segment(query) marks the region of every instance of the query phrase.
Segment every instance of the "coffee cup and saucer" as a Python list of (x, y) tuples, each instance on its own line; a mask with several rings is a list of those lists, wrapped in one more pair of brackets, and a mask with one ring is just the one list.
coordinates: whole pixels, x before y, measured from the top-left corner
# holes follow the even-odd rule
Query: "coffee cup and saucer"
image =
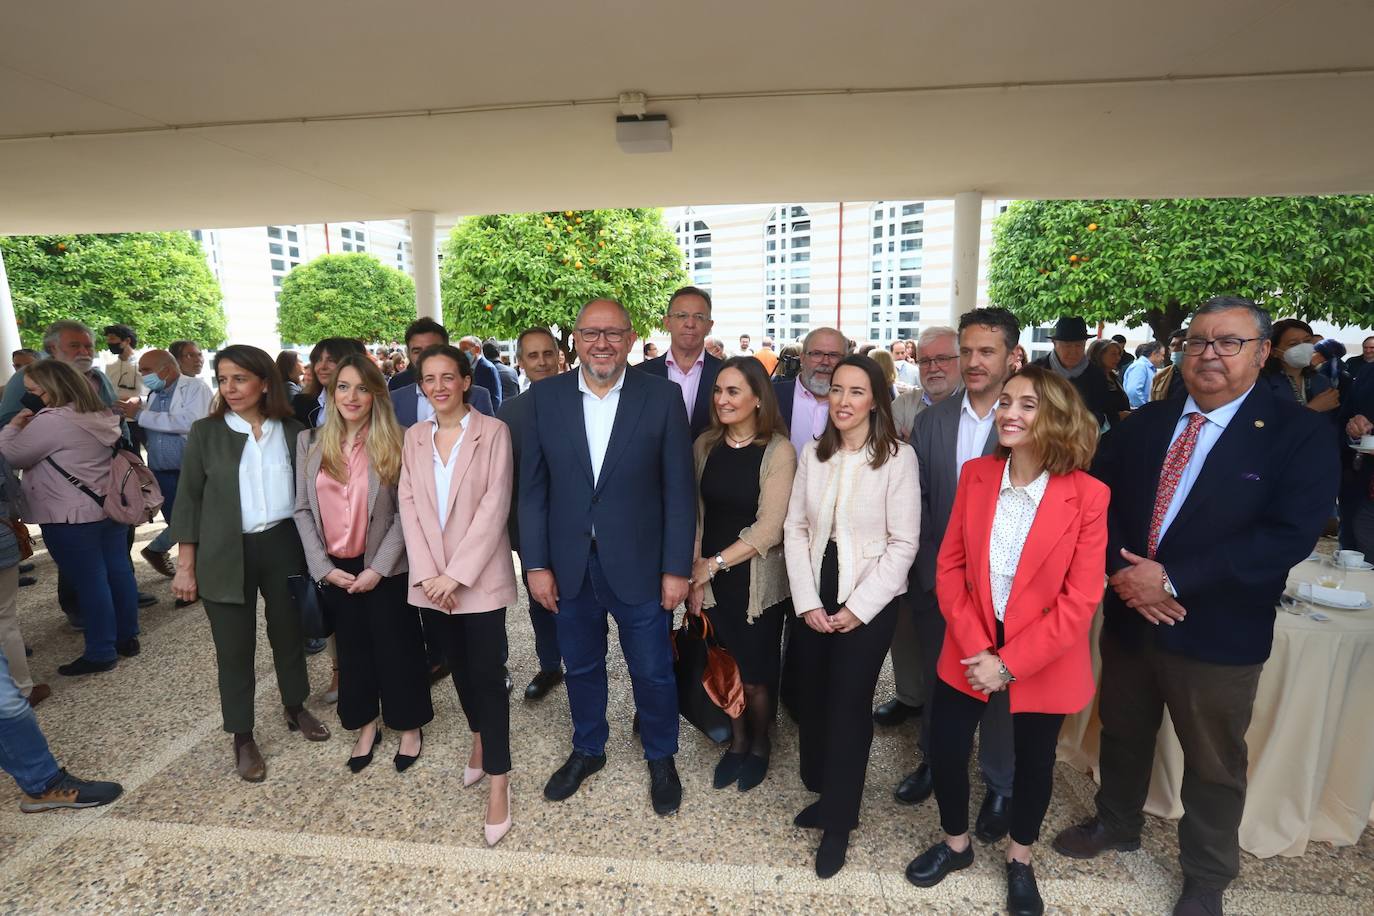
[(1356, 442), (1351, 442), (1350, 447), (1361, 454), (1370, 455), (1374, 455), (1374, 435), (1364, 435)]
[(1331, 562), (1334, 566), (1347, 570), (1359, 570), (1363, 571), (1374, 570), (1374, 565), (1367, 562), (1365, 556), (1362, 552), (1354, 550), (1338, 550), (1332, 555)]

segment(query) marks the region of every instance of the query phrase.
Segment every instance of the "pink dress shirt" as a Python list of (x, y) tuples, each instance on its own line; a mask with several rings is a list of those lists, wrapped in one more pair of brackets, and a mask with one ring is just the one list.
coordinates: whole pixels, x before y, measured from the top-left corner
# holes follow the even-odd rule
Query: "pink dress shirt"
[(806, 444), (818, 438), (824, 430), (828, 416), (828, 398), (818, 399), (797, 379), (795, 383), (795, 392), (790, 430), (790, 439), (799, 455)]
[(705, 350), (703, 349), (689, 369), (685, 373), (676, 365), (671, 347), (665, 359), (668, 380), (678, 383), (681, 389), (688, 416), (689, 422), (693, 419), (692, 415), (704, 369), (704, 362)]
[(365, 431), (347, 453), (348, 480), (341, 483), (321, 468), (316, 479), (316, 488), (326, 549), (331, 556), (343, 559), (359, 557), (365, 553), (368, 517), (369, 461)]

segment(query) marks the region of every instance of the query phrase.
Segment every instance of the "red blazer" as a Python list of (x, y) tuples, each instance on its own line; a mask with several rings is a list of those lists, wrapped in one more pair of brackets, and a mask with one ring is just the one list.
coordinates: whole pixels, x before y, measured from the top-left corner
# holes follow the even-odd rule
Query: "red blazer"
[[(1084, 471), (1051, 477), (1022, 550), (1004, 620), (1006, 643), (998, 653), (1017, 681), (1009, 686), (1011, 712), (1076, 714), (1090, 702), (1095, 690), (1089, 650), (1089, 627), (1105, 590), (1108, 488)], [(996, 622), (989, 575), (990, 536), (1006, 459), (988, 455), (963, 464), (949, 525), (938, 556), (936, 586), (939, 607), (948, 624), (937, 670), (942, 681), (980, 700), (987, 698), (969, 686), (961, 660), (995, 646)]]

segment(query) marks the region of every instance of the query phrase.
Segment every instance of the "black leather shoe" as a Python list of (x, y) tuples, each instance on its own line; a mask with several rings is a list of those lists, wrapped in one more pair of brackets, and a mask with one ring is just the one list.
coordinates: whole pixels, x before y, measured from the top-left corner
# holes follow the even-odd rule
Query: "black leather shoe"
[(194, 600), (175, 599), (174, 606), (177, 609), (182, 609), (191, 606), (197, 602)]
[(918, 717), (922, 713), (923, 707), (909, 705), (896, 698), (894, 698), (874, 708), (872, 717), (875, 724), (885, 727), (897, 726), (913, 718)]
[(420, 758), (423, 748), (423, 728), (419, 729), (419, 737), (421, 742), (421, 746), (414, 755), (403, 754), (398, 750), (393, 759), (394, 767), (398, 773), (404, 772), (414, 764)]
[(33, 572), (35, 564), (31, 563), (20, 563), (18, 569), (21, 574)]
[(1183, 889), (1172, 912), (1174, 916), (1222, 916), (1223, 912), (1222, 905), (1223, 891), (1204, 888), (1196, 884), (1190, 879), (1185, 879)]
[(940, 842), (910, 862), (905, 871), (906, 879), (914, 885), (920, 887), (932, 887), (941, 882), (950, 872), (964, 869), (972, 865), (974, 860), (974, 852), (972, 844), (961, 852), (955, 852), (944, 842)]
[(105, 662), (92, 662), (83, 657), (76, 658), (73, 662), (58, 666), (58, 674), (65, 676), (77, 676), (112, 671), (116, 666), (116, 659)]
[(137, 599), (137, 606), (140, 608), (146, 608), (157, 604), (158, 600), (154, 595), (139, 592)]
[(125, 657), (133, 657), (139, 655), (141, 651), (141, 645), (137, 637), (131, 637), (130, 639), (115, 643), (118, 655)]
[(381, 739), (381, 725), (375, 728), (373, 737), (368, 750), (365, 754), (357, 756), (351, 756), (347, 762), (348, 767), (352, 773), (358, 774), (372, 762), (377, 745)]
[(894, 794), (898, 802), (908, 805), (916, 805), (930, 797), (933, 792), (933, 786), (931, 772), (928, 764), (923, 762), (900, 782)]
[(509, 696), (513, 690), (513, 681), (510, 674), (509, 669), (503, 666), (505, 692)]
[(731, 752), (727, 751), (718, 763), (715, 769), (713, 779), (713, 788), (722, 789), (737, 782), (746, 757), (748, 756), (746, 752)]
[(650, 791), (654, 811), (661, 816), (671, 815), (679, 809), (682, 796), (682, 786), (676, 770), (673, 756), (647, 762), (650, 775)]
[(559, 671), (544, 671), (540, 670), (534, 677), (524, 690), (524, 698), (531, 701), (541, 699), (549, 693), (552, 689), (563, 681), (563, 673)]
[(1039, 892), (1031, 865), (1014, 861), (1006, 862), (1007, 882), (1007, 893), (1006, 904), (1009, 916), (1041, 916), (1044, 912), (1044, 904)]
[(827, 830), (823, 834), (815, 859), (815, 868), (817, 876), (822, 879), (828, 879), (838, 873), (845, 864), (849, 838), (849, 831), (831, 831)]
[(769, 769), (770, 755), (760, 755), (749, 752), (741, 768), (738, 784), (739, 791), (744, 792), (752, 790), (763, 782)]
[(605, 755), (593, 756), (574, 751), (563, 765), (550, 778), (546, 784), (544, 791), (545, 798), (551, 801), (562, 801), (574, 795), (584, 780), (604, 767), (606, 760)]
[(1009, 821), (1010, 797), (997, 794), (989, 789), (981, 806), (975, 825), (975, 835), (981, 842), (988, 843), (996, 842), (1006, 836), (1009, 830)]
[(803, 829), (820, 829), (821, 825), (820, 820), (820, 802), (818, 801), (806, 807), (795, 816), (794, 821), (794, 826)]
[(306, 638), (304, 641), (304, 650), (307, 655), (314, 655), (324, 650), (328, 644), (326, 638)]

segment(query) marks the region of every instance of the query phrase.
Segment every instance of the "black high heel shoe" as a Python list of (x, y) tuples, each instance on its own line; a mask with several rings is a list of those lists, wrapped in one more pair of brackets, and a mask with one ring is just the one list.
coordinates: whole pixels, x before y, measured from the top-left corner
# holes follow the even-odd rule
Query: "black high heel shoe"
[(381, 737), (382, 728), (379, 724), (375, 729), (372, 741), (366, 754), (359, 756), (353, 756), (348, 759), (347, 764), (352, 773), (356, 774), (360, 772), (364, 769), (372, 762), (375, 749)]
[(421, 744), (420, 748), (414, 756), (403, 754), (398, 751), (394, 757), (394, 762), (395, 768), (398, 773), (403, 772), (412, 766), (419, 758), (423, 749), (423, 729), (419, 728), (419, 733)]

